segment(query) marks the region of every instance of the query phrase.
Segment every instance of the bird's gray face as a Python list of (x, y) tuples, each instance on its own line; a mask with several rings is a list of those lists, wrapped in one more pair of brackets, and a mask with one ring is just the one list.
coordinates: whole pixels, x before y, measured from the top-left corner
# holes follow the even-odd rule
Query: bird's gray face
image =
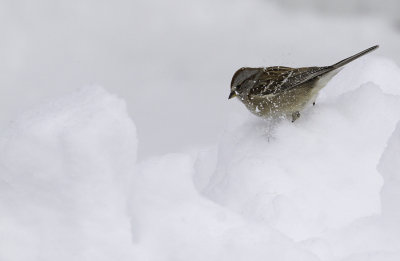
[(256, 74), (258, 73), (258, 68), (253, 68), (243, 67), (235, 72), (231, 82), (231, 90), (230, 94), (228, 98), (229, 99), (233, 98), (245, 92), (248, 88), (248, 80)]

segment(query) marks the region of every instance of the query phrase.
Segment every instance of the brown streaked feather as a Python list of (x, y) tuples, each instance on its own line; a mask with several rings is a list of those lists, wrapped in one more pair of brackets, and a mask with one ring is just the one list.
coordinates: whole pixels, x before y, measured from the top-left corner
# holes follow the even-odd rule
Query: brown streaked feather
[(322, 75), (330, 71), (336, 69), (329, 66), (327, 67), (313, 67), (293, 68), (278, 66), (274, 67), (270, 67), (264, 68), (260, 74), (248, 80), (251, 80), (255, 82), (248, 95), (260, 95), (260, 96), (272, 94), (277, 94), (291, 89), (297, 86)]

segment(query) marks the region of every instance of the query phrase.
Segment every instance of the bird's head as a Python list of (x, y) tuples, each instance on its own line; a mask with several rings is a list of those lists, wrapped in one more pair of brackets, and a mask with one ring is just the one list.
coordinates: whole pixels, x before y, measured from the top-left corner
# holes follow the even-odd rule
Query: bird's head
[(259, 69), (255, 68), (243, 67), (236, 71), (232, 78), (231, 82), (231, 86), (230, 93), (228, 99), (230, 99), (235, 97), (245, 92), (248, 86), (248, 80), (252, 78), (254, 75), (258, 73)]

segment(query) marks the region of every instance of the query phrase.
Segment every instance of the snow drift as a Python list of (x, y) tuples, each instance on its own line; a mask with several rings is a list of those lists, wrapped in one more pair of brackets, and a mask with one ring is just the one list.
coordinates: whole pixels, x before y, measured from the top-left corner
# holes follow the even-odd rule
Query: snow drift
[(252, 219), (271, 224), (297, 240), (306, 239), (311, 235), (315, 236), (329, 228), (338, 228), (359, 218), (380, 213), (380, 191), (382, 184), (382, 178), (376, 168), (387, 141), (400, 117), (400, 101), (398, 97), (382, 93), (379, 87), (371, 83), (362, 86), (357, 90), (341, 95), (331, 102), (321, 103), (305, 112), (303, 117), (298, 123), (282, 122), (270, 129), (270, 124), (256, 119), (246, 121), (239, 127), (226, 133), (219, 147), (217, 168), (204, 192), (217, 202)]
[[(272, 260), (321, 261), (396, 260), (400, 259), (399, 191), (400, 121), (399, 69), (388, 60), (371, 58), (348, 67), (338, 74), (325, 89), (315, 107), (308, 108), (294, 124), (284, 121), (272, 123), (255, 118), (244, 110), (242, 114), (234, 115), (216, 147), (185, 154), (170, 154), (136, 163), (137, 144), (135, 126), (126, 113), (124, 102), (100, 88), (85, 88), (69, 96), (32, 110), (18, 118), (1, 134), (0, 153), (0, 260)], [(356, 73), (360, 66), (374, 68), (373, 74)]]
[(0, 236), (0, 260), (131, 260), (132, 254), (130, 223), (126, 210), (126, 184), (135, 164), (137, 144), (134, 125), (126, 114), (124, 103), (99, 88), (89, 88), (77, 92), (69, 96), (35, 109), (16, 120), (2, 136), (0, 155)]

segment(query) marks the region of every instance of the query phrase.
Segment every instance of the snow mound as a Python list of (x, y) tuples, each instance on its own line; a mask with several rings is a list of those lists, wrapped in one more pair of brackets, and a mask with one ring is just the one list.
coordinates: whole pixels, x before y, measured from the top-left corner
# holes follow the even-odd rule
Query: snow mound
[(370, 83), (362, 86), (357, 90), (346, 93), (329, 103), (321, 103), (303, 113), (303, 117), (297, 123), (282, 122), (271, 129), (269, 123), (254, 119), (243, 122), (243, 125), (226, 133), (219, 147), (217, 168), (205, 190), (205, 194), (215, 201), (245, 216), (250, 219), (271, 224), (294, 239), (299, 240), (318, 235), (327, 229), (339, 228), (360, 218), (380, 213), (380, 192), (382, 185), (382, 178), (376, 168), (387, 141), (400, 117), (400, 97), (384, 94), (377, 85)]
[[(300, 244), (323, 260), (367, 260), (394, 260), (399, 257), (400, 241), (398, 220), (400, 216), (398, 207), (400, 186), (398, 161), (400, 149), (400, 134), (399, 127), (393, 132), (400, 119), (400, 97), (394, 83), (400, 88), (399, 69), (379, 58), (377, 63), (367, 66), (376, 70), (376, 77), (349, 72), (339, 74), (326, 88), (342, 88), (336, 95), (327, 89), (322, 100), (302, 113), (302, 117), (293, 124), (288, 121), (274, 122), (264, 121), (249, 115), (234, 118), (235, 122), (231, 123), (218, 144), (215, 163), (201, 153), (195, 178), (197, 189), (213, 201), (235, 212), (250, 223), (273, 228)], [(349, 91), (343, 91), (347, 76), (350, 83), (359, 82), (358, 87), (348, 86)], [(203, 166), (208, 162), (216, 165), (212, 170)], [(392, 79), (391, 85), (379, 86), (384, 83), (385, 78), (387, 83)], [(396, 73), (390, 78), (389, 72)], [(364, 79), (353, 79), (359, 76)], [(371, 78), (378, 79), (375, 83)]]
[(126, 213), (126, 185), (135, 163), (137, 146), (135, 126), (127, 115), (125, 105), (121, 100), (107, 93), (101, 88), (94, 87), (83, 89), (67, 97), (39, 107), (19, 118), (2, 136), (0, 154), (0, 260), (131, 260), (132, 254), (130, 227), (130, 221)]
[(314, 255), (279, 232), (267, 226), (260, 226), (246, 222), (238, 215), (208, 200), (200, 195), (195, 188), (193, 182), (193, 176), (195, 172), (193, 159), (187, 155), (181, 154), (170, 154), (163, 157), (151, 159), (138, 165), (132, 180), (130, 209), (132, 218), (132, 234), (139, 248), (138, 255), (138, 260), (192, 260), (196, 261), (209, 260), (264, 260), (268, 257), (272, 260), (299, 260), (309, 261), (318, 260)]
[[(355, 73), (358, 67), (343, 70), (329, 85), (316, 106), (306, 109), (294, 124), (287, 121), (269, 122), (253, 117), (243, 109), (243, 114), (234, 115), (219, 143), (216, 147), (185, 154), (170, 154), (136, 163), (137, 143), (135, 126), (127, 114), (124, 102), (98, 87), (85, 88), (66, 97), (32, 110), (19, 118), (0, 134), (0, 260), (148, 260), (152, 261), (173, 260), (203, 260), (352, 261), (387, 261), (400, 259), (400, 211), (398, 205), (400, 192), (400, 99), (396, 87), (399, 69), (389, 62), (377, 61), (367, 66), (376, 70), (376, 76)], [(337, 88), (336, 93), (329, 89)]]

